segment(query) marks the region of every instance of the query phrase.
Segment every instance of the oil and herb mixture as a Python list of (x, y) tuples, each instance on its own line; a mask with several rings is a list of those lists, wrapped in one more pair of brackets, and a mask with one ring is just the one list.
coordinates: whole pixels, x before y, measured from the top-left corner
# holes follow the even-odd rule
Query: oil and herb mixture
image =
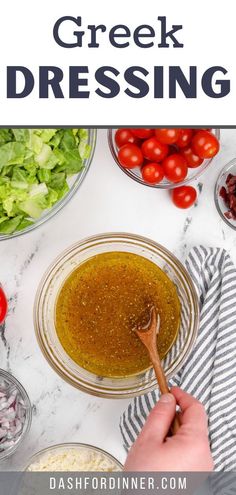
[(61, 288), (57, 301), (55, 315), (55, 320), (57, 335), (66, 353), (78, 364), (87, 370), (103, 377), (119, 377), (134, 374), (147, 369), (150, 365), (149, 357), (145, 348), (133, 330), (138, 324), (146, 324), (150, 317), (150, 309), (153, 304), (160, 316), (161, 323), (157, 343), (160, 356), (164, 357), (175, 340), (178, 332), (180, 320), (180, 304), (175, 286), (165, 273), (152, 262), (141, 256), (130, 253), (120, 252), (111, 252), (97, 255), (89, 259), (74, 270)]

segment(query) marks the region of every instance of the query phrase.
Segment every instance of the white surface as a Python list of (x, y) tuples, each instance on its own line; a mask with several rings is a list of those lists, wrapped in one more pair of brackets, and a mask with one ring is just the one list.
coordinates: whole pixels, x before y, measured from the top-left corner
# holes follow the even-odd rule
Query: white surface
[(22, 383), (28, 392), (34, 407), (32, 428), (25, 442), (13, 458), (7, 461), (6, 467), (18, 468), (26, 463), (30, 455), (43, 448), (55, 443), (76, 441), (90, 443), (108, 450), (123, 463), (125, 455), (119, 430), (119, 417), (128, 402), (121, 400), (116, 401), (95, 398), (78, 391), (63, 381), (49, 366), (39, 350), (35, 337), (32, 317), (34, 297), (40, 278), (48, 266), (59, 253), (73, 243), (89, 235), (110, 231), (125, 231), (147, 236), (167, 247), (183, 260), (191, 247), (197, 243), (215, 246), (222, 246), (228, 249), (236, 263), (236, 233), (222, 222), (215, 208), (213, 195), (215, 182), (219, 172), (227, 162), (236, 156), (236, 130), (222, 130), (222, 149), (208, 171), (199, 181), (204, 185), (197, 207), (184, 211), (176, 209), (172, 204), (167, 193), (139, 185), (126, 176), (113, 161), (108, 148), (106, 130), (99, 130), (95, 155), (89, 172), (77, 194), (61, 213), (43, 226), (31, 233), (13, 240), (3, 241), (0, 245), (0, 280), (10, 300), (10, 311), (7, 319), (5, 335), (6, 341), (0, 340), (0, 367), (11, 371)]

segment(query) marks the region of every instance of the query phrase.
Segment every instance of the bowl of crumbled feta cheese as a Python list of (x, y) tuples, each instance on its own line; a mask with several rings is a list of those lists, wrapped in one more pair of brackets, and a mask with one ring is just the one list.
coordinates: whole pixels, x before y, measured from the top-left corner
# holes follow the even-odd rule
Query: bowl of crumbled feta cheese
[(24, 388), (14, 376), (0, 368), (0, 461), (10, 456), (14, 453), (25, 438), (31, 426), (32, 414), (32, 410), (29, 398)]
[(99, 448), (90, 445), (79, 443), (66, 443), (53, 446), (40, 451), (31, 458), (27, 467), (26, 466), (26, 471), (35, 472), (75, 472), (79, 471), (86, 472), (113, 472), (122, 471), (123, 467), (119, 461), (110, 454)]

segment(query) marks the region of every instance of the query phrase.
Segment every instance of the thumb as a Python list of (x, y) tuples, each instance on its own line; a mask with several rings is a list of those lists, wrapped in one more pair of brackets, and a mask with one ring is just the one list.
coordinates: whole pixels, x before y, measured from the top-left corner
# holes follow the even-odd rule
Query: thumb
[(163, 443), (169, 431), (176, 412), (176, 401), (174, 396), (170, 393), (161, 396), (158, 402), (152, 410), (142, 430), (142, 440), (150, 438), (156, 443)]

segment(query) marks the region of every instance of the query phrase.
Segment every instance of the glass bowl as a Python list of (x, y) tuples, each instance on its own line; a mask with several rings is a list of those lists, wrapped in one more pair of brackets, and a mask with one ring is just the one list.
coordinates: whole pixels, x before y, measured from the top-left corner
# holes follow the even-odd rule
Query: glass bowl
[[(40, 451), (31, 457), (25, 471), (29, 471), (30, 466), (31, 466), (35, 463), (39, 463), (41, 459), (46, 457), (55, 453), (63, 453), (66, 451), (77, 450), (85, 453), (85, 454), (89, 452), (96, 455), (108, 462), (110, 465), (113, 464), (114, 468), (112, 471), (122, 471), (123, 467), (121, 463), (114, 457), (110, 454), (103, 450), (97, 447), (91, 445), (80, 443), (66, 443), (64, 444), (60, 444), (49, 447)], [(103, 470), (106, 471), (106, 469)]]
[(100, 253), (116, 251), (130, 252), (147, 258), (163, 269), (176, 286), (181, 305), (181, 317), (180, 328), (177, 339), (165, 358), (163, 362), (164, 369), (168, 378), (173, 377), (182, 366), (194, 345), (199, 323), (199, 315), (198, 298), (193, 284), (186, 270), (174, 255), (160, 245), (144, 237), (123, 233), (109, 233), (88, 238), (72, 246), (62, 253), (48, 269), (40, 283), (36, 296), (34, 308), (34, 323), (37, 339), (41, 349), (48, 362), (61, 377), (75, 387), (83, 391), (100, 397), (111, 398), (118, 398), (133, 397), (150, 391), (157, 387), (156, 379), (152, 368), (134, 375), (118, 378), (108, 378), (95, 375), (76, 364), (65, 352), (57, 336), (55, 325), (55, 308), (58, 294), (64, 282), (74, 269), (88, 259)]
[[(199, 167), (191, 169), (190, 167), (188, 170), (188, 175), (186, 179), (182, 181), (177, 183), (173, 183), (164, 178), (160, 183), (156, 184), (150, 184), (144, 181), (141, 175), (140, 170), (138, 167), (134, 169), (128, 169), (121, 166), (119, 162), (117, 157), (118, 149), (115, 142), (115, 133), (116, 129), (108, 129), (108, 141), (110, 150), (113, 157), (115, 161), (122, 171), (131, 178), (137, 182), (141, 184), (149, 187), (153, 187), (159, 189), (163, 189), (170, 190), (180, 186), (188, 184), (199, 178), (206, 170), (211, 164), (213, 159), (204, 160), (203, 164)], [(213, 129), (212, 132), (214, 132), (217, 138), (220, 139), (220, 129)]]
[(25, 405), (25, 409), (26, 413), (25, 420), (22, 431), (20, 435), (15, 444), (5, 450), (1, 452), (1, 443), (0, 446), (0, 462), (14, 454), (21, 444), (29, 431), (31, 425), (32, 419), (32, 410), (30, 400), (27, 393), (24, 388), (16, 378), (9, 373), (1, 369), (0, 370), (0, 384), (2, 380), (12, 389), (16, 389), (22, 398)]
[(97, 129), (88, 129), (88, 143), (91, 148), (90, 156), (83, 161), (84, 168), (79, 173), (72, 176), (73, 177), (68, 178), (68, 182), (70, 189), (66, 195), (60, 200), (53, 205), (50, 209), (45, 211), (38, 220), (37, 220), (31, 225), (24, 229), (20, 231), (15, 232), (11, 234), (0, 234), (0, 241), (8, 239), (17, 237), (32, 231), (44, 223), (49, 220), (63, 208), (70, 200), (75, 194), (82, 183), (88, 171), (92, 161), (94, 154), (96, 145)]
[(236, 176), (236, 159), (234, 159), (227, 163), (220, 173), (218, 178), (216, 182), (215, 191), (215, 196), (214, 194), (216, 207), (219, 214), (226, 224), (233, 229), (236, 230), (236, 220), (232, 219), (228, 219), (225, 215), (225, 214), (228, 210), (228, 209), (223, 199), (220, 195), (220, 189), (226, 185), (226, 181), (228, 174), (231, 174)]

